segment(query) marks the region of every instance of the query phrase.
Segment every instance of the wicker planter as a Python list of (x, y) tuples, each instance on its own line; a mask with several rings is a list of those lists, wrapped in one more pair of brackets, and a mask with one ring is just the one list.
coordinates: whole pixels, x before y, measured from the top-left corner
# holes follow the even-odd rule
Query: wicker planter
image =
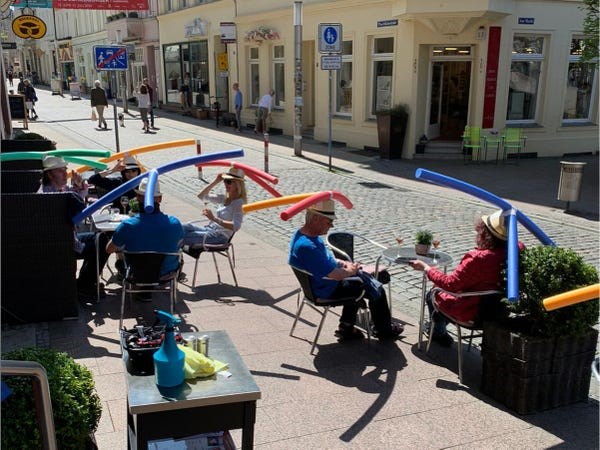
[(488, 322), (484, 328), (484, 335), (482, 347), (483, 370), (482, 375), (482, 392), (520, 414), (528, 414), (557, 407), (588, 399), (591, 374), (590, 367), (594, 357), (599, 332), (593, 329), (581, 336), (571, 337), (533, 337), (524, 335), (513, 326)]
[(425, 256), (429, 253), (430, 249), (431, 246), (427, 244), (415, 244), (415, 253), (418, 255)]

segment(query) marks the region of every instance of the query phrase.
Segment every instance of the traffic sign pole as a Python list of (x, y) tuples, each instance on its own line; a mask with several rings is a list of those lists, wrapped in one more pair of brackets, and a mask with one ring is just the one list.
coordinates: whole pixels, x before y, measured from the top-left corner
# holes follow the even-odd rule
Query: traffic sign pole
[(328, 131), (329, 135), (328, 136), (328, 149), (329, 167), (329, 171), (332, 172), (332, 91), (333, 71), (329, 69), (329, 92), (328, 125), (329, 130)]

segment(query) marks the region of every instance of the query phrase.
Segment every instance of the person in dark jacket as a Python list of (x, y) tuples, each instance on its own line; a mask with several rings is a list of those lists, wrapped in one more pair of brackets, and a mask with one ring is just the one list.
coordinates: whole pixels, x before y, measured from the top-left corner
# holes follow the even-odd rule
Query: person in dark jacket
[(23, 80), (23, 94), (25, 97), (25, 102), (27, 110), (27, 114), (29, 115), (31, 120), (34, 120), (38, 118), (38, 116), (35, 110), (34, 106), (37, 99), (35, 88), (33, 87), (28, 79)]
[(107, 129), (107, 123), (104, 117), (104, 109), (108, 106), (108, 102), (106, 94), (104, 90), (101, 86), (101, 82), (98, 80), (94, 81), (95, 87), (91, 91), (91, 95), (90, 99), (92, 108), (96, 108), (98, 119), (98, 128), (102, 128)]
[[(126, 156), (123, 160), (119, 160), (112, 168), (96, 173), (89, 178), (88, 182), (93, 185), (107, 191), (111, 191), (117, 188), (126, 182), (134, 178), (140, 174), (141, 170), (136, 160), (131, 156)], [(119, 209), (122, 214), (128, 214), (121, 202), (121, 196), (113, 200), (112, 206)], [(131, 189), (123, 195), (131, 199), (136, 197), (135, 190)], [(109, 177), (109, 175), (120, 172), (120, 176), (114, 177)]]

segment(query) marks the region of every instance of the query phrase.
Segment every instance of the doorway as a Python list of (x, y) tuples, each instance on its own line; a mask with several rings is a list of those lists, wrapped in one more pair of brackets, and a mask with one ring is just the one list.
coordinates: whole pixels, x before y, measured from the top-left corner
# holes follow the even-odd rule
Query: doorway
[(468, 113), (471, 73), (471, 61), (431, 61), (431, 75), (429, 93), (429, 99), (427, 123), (427, 137), (431, 140), (460, 140), (464, 129), (468, 122)]

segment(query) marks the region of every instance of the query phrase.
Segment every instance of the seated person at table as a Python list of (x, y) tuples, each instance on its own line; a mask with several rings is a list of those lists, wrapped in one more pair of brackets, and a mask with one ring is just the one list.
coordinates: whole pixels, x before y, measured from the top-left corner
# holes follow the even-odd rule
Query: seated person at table
[[(335, 218), (334, 202), (330, 199), (315, 204), (306, 210), (305, 223), (292, 237), (288, 262), (292, 266), (309, 272), (313, 275), (311, 281), (314, 294), (321, 298), (333, 299), (358, 295), (364, 288), (366, 292), (365, 296), (369, 301), (369, 306), (374, 326), (374, 334), (380, 339), (395, 338), (403, 332), (402, 324), (391, 322), (391, 316), (385, 292), (381, 284), (370, 275), (360, 269), (360, 264), (336, 259), (333, 254), (326, 246), (321, 236), (326, 234), (331, 227)], [(358, 305), (355, 301), (344, 304), (336, 336), (343, 340), (348, 339), (363, 338), (362, 332), (354, 327)], [(348, 277), (361, 277), (361, 280), (348, 280)]]
[[(43, 173), (40, 187), (37, 193), (46, 193), (69, 192), (73, 193), (73, 207), (72, 216), (85, 209), (85, 199), (88, 189), (87, 184), (76, 171), (72, 171), (71, 178), (71, 186), (68, 185), (67, 164), (62, 158), (55, 156), (46, 156), (43, 160)], [(75, 233), (75, 240), (74, 247), (78, 258), (83, 259), (77, 282), (79, 300), (87, 306), (97, 301), (96, 249), (94, 233), (85, 232), (83, 233)], [(101, 271), (107, 260), (108, 256), (104, 250), (107, 239), (105, 235), (101, 233), (99, 241), (99, 263)]]
[[(96, 173), (90, 177), (88, 181), (95, 186), (107, 191), (111, 191), (117, 188), (126, 182), (140, 175), (141, 170), (136, 161), (132, 156), (126, 156), (123, 160), (119, 160), (112, 168)], [(113, 200), (112, 205), (113, 208), (118, 208), (122, 214), (127, 214), (127, 212), (121, 203), (121, 196), (119, 196)], [(130, 199), (135, 198), (136, 194), (134, 189), (131, 189), (122, 195)], [(110, 174), (120, 172), (120, 177), (109, 177)]]
[[(219, 205), (215, 215), (211, 209), (205, 208), (202, 213), (209, 221), (208, 225), (198, 226), (192, 223), (183, 224), (184, 234), (183, 244), (188, 246), (208, 244), (224, 244), (241, 228), (243, 217), (242, 205), (247, 202), (247, 197), (243, 170), (233, 167), (226, 173), (221, 173), (197, 195), (199, 199)], [(210, 194), (211, 190), (215, 188), (223, 180), (226, 195), (218, 194)]]
[[(154, 209), (152, 213), (146, 213), (143, 208), (144, 200), (144, 195), (147, 189), (148, 179), (144, 178), (136, 191), (137, 199), (140, 205), (140, 213), (123, 221), (116, 229), (106, 248), (107, 253), (127, 251), (132, 252), (150, 251), (174, 253), (179, 251), (183, 235), (183, 231), (180, 221), (175, 217), (164, 214), (160, 209), (162, 198), (158, 179), (155, 186), (154, 197)], [(178, 256), (169, 256), (164, 259), (161, 271), (161, 276), (176, 271), (179, 267), (180, 262)], [(151, 292), (147, 295), (135, 297), (139, 300), (151, 302)]]
[[(451, 292), (459, 293), (500, 289), (501, 273), (507, 258), (507, 236), (506, 219), (501, 210), (489, 215), (484, 215), (476, 222), (476, 248), (467, 252), (463, 257), (460, 263), (452, 273), (446, 274), (441, 270), (435, 268), (420, 260), (413, 260), (408, 264), (416, 270), (425, 271), (427, 277), (435, 286)], [(475, 320), (479, 307), (480, 301), (486, 301), (478, 296), (457, 297), (445, 292), (437, 292), (434, 297), (431, 290), (427, 295), (427, 303), (431, 317), (434, 310), (433, 304), (441, 311), (460, 322), (466, 323)], [(452, 343), (452, 339), (446, 330), (447, 322), (441, 317), (436, 316), (435, 328), (432, 332), (432, 340), (448, 348)]]

